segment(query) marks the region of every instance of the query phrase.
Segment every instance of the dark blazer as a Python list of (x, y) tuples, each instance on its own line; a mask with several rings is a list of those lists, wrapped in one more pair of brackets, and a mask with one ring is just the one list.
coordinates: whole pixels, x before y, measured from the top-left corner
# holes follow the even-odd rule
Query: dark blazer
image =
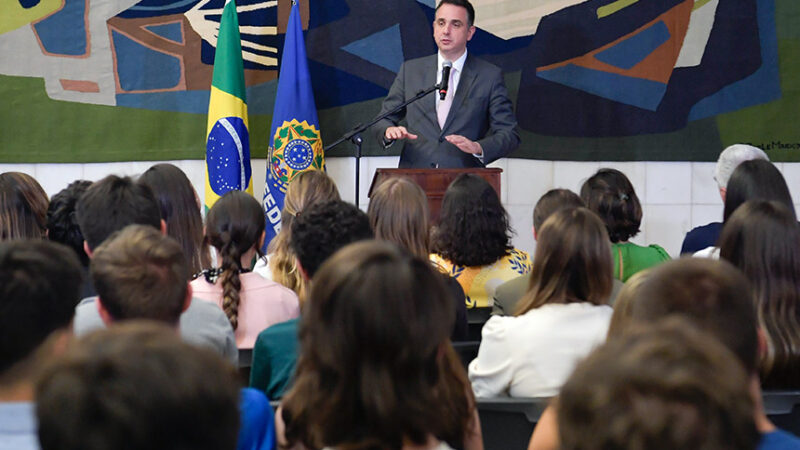
[[(452, 168), (481, 167), (510, 153), (519, 145), (520, 140), (512, 105), (505, 86), (500, 68), (468, 54), (460, 78), (453, 102), (443, 129), (439, 127), (435, 104), (435, 92), (408, 106), (405, 110), (377, 123), (375, 127), (378, 137), (382, 142), (386, 128), (397, 125), (405, 116), (408, 132), (419, 136), (416, 140), (405, 140), (399, 166), (403, 168)], [(437, 67), (437, 54), (408, 61), (403, 64), (382, 106), (381, 114), (391, 110), (403, 102), (436, 83)], [(483, 163), (473, 155), (464, 152), (445, 140), (445, 136), (453, 134), (462, 135), (481, 144), (484, 156)]]

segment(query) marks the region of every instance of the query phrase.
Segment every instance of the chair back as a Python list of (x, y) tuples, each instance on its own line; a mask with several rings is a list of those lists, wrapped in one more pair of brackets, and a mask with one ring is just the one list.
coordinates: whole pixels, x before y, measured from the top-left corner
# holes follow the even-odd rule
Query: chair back
[(497, 397), (493, 398), (476, 398), (485, 450), (498, 450), (521, 449), (527, 448), (534, 428), (542, 413), (549, 403), (550, 398), (522, 398)]

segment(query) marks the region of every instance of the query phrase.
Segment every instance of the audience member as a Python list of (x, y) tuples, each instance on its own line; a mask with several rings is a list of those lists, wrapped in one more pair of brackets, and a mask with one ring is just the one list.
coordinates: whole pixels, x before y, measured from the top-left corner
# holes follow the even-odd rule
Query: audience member
[(515, 397), (543, 397), (555, 395), (574, 367), (575, 363), (586, 355), (605, 338), (612, 310), (606, 303), (611, 290), (612, 272), (609, 240), (602, 221), (585, 207), (557, 211), (547, 219), (538, 234), (538, 241), (529, 290), (520, 301), (517, 316), (492, 316), (483, 327), (483, 336), (477, 358), (469, 364), (469, 375), (476, 397), (507, 395)]
[[(551, 189), (539, 199), (533, 210), (533, 237), (537, 240), (537, 231), (549, 216), (560, 209), (581, 207), (585, 205), (578, 195), (567, 189)], [(530, 273), (500, 284), (495, 291), (492, 314), (501, 315), (512, 315), (516, 309), (517, 302), (526, 292), (530, 284)], [(608, 303), (612, 306), (623, 283), (618, 280), (612, 280), (612, 290)]]
[[(91, 185), (77, 203), (76, 214), (81, 231), (85, 238), (84, 249), (91, 259), (93, 255), (93, 250), (100, 246), (109, 236), (131, 224), (145, 225), (161, 230), (162, 234), (166, 234), (166, 224), (161, 219), (157, 200), (148, 186), (135, 183), (130, 178), (111, 175)], [(193, 301), (180, 318), (180, 329), (182, 337), (192, 343), (209, 346), (234, 363), (238, 363), (238, 354), (232, 328), (223, 311), (215, 305), (200, 301)], [(105, 326), (99, 314), (95, 296), (82, 300), (76, 309), (74, 328), (77, 336)]]
[(171, 329), (154, 324), (132, 322), (96, 332), (81, 339), (47, 370), (37, 385), (37, 413), (42, 450), (105, 450), (109, 449), (152, 450), (190, 449), (195, 450), (234, 450), (236, 446), (239, 424), (236, 379), (233, 369), (210, 351), (182, 343)]
[(73, 182), (52, 197), (47, 210), (46, 219), (47, 235), (49, 240), (63, 244), (73, 249), (80, 261), (84, 272), (84, 281), (81, 290), (81, 299), (96, 295), (92, 282), (88, 275), (89, 259), (83, 247), (84, 239), (77, 221), (75, 210), (78, 201), (92, 183), (86, 180), (79, 180)]
[(489, 307), (496, 287), (506, 281), (528, 273), (531, 269), (531, 262), (528, 253), (514, 248), (510, 241), (511, 230), (507, 213), (501, 203), (497, 193), (487, 181), (474, 174), (462, 174), (455, 179), (446, 190), (443, 200), (438, 227), (434, 229), (432, 243), (432, 260), (441, 266), (460, 283), (464, 291), (468, 308)]
[(71, 334), (71, 326), (81, 283), (81, 269), (77, 258), (68, 248), (58, 244), (41, 240), (17, 240), (0, 243), (0, 450), (38, 450), (37, 428), (33, 400), (34, 380), (41, 366), (56, 353), (62, 350)]
[(613, 339), (592, 353), (585, 361), (581, 362), (562, 388), (557, 404), (559, 431), (562, 450), (636, 450), (711, 449), (750, 450), (755, 448), (759, 438), (753, 419), (753, 402), (748, 393), (747, 376), (733, 354), (711, 336), (701, 332), (686, 321), (676, 318), (653, 326), (648, 330)]
[(800, 227), (793, 213), (782, 203), (775, 201), (751, 200), (742, 205), (728, 218), (719, 240), (720, 256), (741, 270), (750, 281), (757, 311), (758, 324), (766, 337), (766, 350), (761, 356), (760, 371), (762, 386), (775, 389), (800, 388), (800, 253)]
[[(769, 161), (758, 159), (742, 162), (734, 171), (729, 180), (727, 190), (723, 218), (723, 227), (739, 206), (750, 200), (764, 200), (780, 202), (788, 208), (794, 217), (795, 211), (791, 196), (785, 180), (779, 170)], [(715, 246), (696, 252), (694, 256), (718, 258), (719, 248)]]
[(301, 304), (306, 300), (307, 288), (306, 283), (296, 265), (296, 258), (290, 247), (291, 235), (291, 227), (294, 220), (302, 211), (314, 204), (330, 201), (340, 200), (339, 192), (334, 182), (325, 172), (316, 170), (302, 172), (294, 177), (288, 186), (281, 215), (281, 229), (277, 236), (270, 242), (267, 248), (268, 257), (259, 259), (254, 271), (291, 289), (296, 293)]
[[(354, 205), (338, 200), (311, 205), (293, 220), (291, 233), (290, 250), (296, 256), (298, 269), (307, 284), (313, 279), (318, 268), (339, 249), (351, 243), (374, 238), (367, 215)], [(253, 352), (250, 385), (265, 392), (270, 399), (281, 398), (289, 385), (294, 374), (298, 355), (298, 330), (299, 318), (271, 326), (259, 334)]]
[[(386, 180), (376, 187), (372, 193), (367, 213), (377, 239), (391, 242), (407, 250), (416, 257), (428, 259), (430, 254), (430, 233), (427, 198), (422, 188), (409, 178), (395, 177)], [(454, 302), (456, 319), (451, 335), (452, 341), (463, 341), (467, 339), (467, 315), (464, 291), (456, 280), (443, 271), (442, 275), (445, 280)]]
[(482, 449), (477, 413), (463, 369), (447, 339), (453, 316), (446, 286), (428, 261), (416, 258), (389, 244), (377, 242), (362, 242), (343, 248), (322, 265), (315, 276), (300, 333), (302, 349), (295, 384), (284, 399), (278, 418), (286, 426), (284, 435), (279, 421), (279, 443), (316, 448), (471, 449)]
[(211, 265), (208, 247), (203, 241), (203, 226), (201, 214), (201, 206), (194, 188), (184, 172), (172, 164), (163, 163), (152, 166), (139, 177), (138, 183), (148, 186), (157, 197), (162, 219), (166, 222), (168, 235), (176, 240), (181, 246), (189, 264), (190, 273), (194, 274)]
[(248, 193), (240, 191), (230, 191), (216, 202), (207, 215), (205, 236), (207, 242), (215, 248), (220, 267), (203, 271), (202, 275), (191, 282), (195, 297), (215, 303), (223, 309), (235, 332), (237, 346), (241, 349), (252, 349), (259, 333), (271, 325), (295, 318), (299, 315), (299, 306), (296, 294), (288, 288), (251, 272), (255, 259), (260, 256), (265, 234), (265, 223), (264, 212), (260, 203)]
[(6, 172), (0, 174), (0, 241), (19, 239), (37, 239), (44, 238), (46, 233), (46, 214), (48, 206), (48, 198), (46, 193), (34, 178), (24, 173), (16, 172)]
[[(108, 239), (95, 251), (91, 269), (91, 273), (99, 292), (98, 303), (100, 313), (107, 325), (133, 319), (147, 319), (157, 321), (177, 329), (181, 312), (187, 308), (192, 300), (192, 291), (188, 281), (189, 267), (184, 252), (178, 242), (150, 227), (139, 225), (130, 225)], [(274, 433), (271, 407), (267, 398), (259, 390), (242, 389), (240, 406), (242, 417), (242, 424), (238, 449), (243, 450), (256, 449), (268, 449), (274, 447)]]
[[(759, 148), (744, 144), (734, 144), (723, 150), (720, 154), (715, 167), (713, 177), (718, 186), (720, 196), (725, 203), (728, 182), (736, 167), (742, 162), (755, 159), (769, 160), (768, 156)], [(681, 254), (691, 254), (709, 247), (715, 247), (722, 228), (722, 222), (712, 222), (702, 226), (695, 227), (686, 234), (681, 249)]]
[(587, 207), (598, 215), (604, 222), (612, 243), (611, 250), (614, 262), (614, 278), (624, 282), (638, 271), (654, 266), (670, 259), (666, 251), (658, 245), (652, 244), (645, 248), (628, 241), (639, 232), (642, 216), (642, 208), (633, 186), (625, 175), (616, 169), (605, 168), (599, 170), (583, 184), (580, 194)]
[(639, 294), (639, 290), (643, 284), (652, 274), (654, 269), (650, 268), (638, 272), (628, 279), (620, 291), (616, 301), (613, 306), (614, 311), (611, 318), (607, 335), (607, 339), (621, 335), (629, 329), (634, 301)]

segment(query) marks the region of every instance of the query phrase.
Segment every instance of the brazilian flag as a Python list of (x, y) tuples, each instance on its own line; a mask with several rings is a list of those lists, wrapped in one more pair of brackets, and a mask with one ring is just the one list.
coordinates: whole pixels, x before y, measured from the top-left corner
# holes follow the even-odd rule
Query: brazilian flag
[(293, 2), (287, 27), (282, 56), (270, 135), (267, 174), (263, 201), (266, 217), (266, 237), (264, 247), (275, 237), (280, 229), (281, 212), (287, 187), (293, 178), (299, 173), (309, 170), (325, 170), (322, 142), (319, 129), (319, 124), (308, 67), (299, 9), (297, 2)]
[(221, 196), (232, 190), (243, 190), (253, 194), (245, 84), (240, 34), (235, 0), (227, 0), (222, 13), (216, 48), (208, 115), (206, 158), (207, 175), (205, 193), (205, 206), (208, 210)]

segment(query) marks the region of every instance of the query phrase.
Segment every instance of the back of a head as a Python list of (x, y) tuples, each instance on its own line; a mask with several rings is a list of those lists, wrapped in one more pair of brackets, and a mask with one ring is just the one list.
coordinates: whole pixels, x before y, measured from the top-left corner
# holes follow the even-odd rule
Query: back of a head
[(548, 303), (590, 302), (597, 305), (606, 303), (611, 292), (613, 271), (609, 240), (602, 221), (593, 213), (585, 208), (566, 208), (555, 212), (546, 220), (538, 233), (537, 249), (534, 259), (528, 292), (520, 299), (518, 313), (519, 315)]
[(785, 180), (782, 174), (771, 162), (761, 159), (756, 159), (743, 162), (739, 164), (731, 176), (727, 186), (723, 217), (725, 223), (738, 207), (747, 201), (754, 200), (764, 200), (777, 201), (783, 204), (795, 214), (792, 198)]
[(257, 254), (261, 256), (262, 237), (264, 236), (265, 224), (264, 211), (260, 203), (251, 195), (242, 191), (235, 190), (227, 192), (223, 197), (216, 201), (207, 214), (205, 240), (217, 250), (220, 262), (220, 270), (218, 283), (223, 287), (223, 308), (234, 329), (238, 329), (238, 310), (240, 298), (239, 293), (240, 286), (239, 273), (243, 270), (251, 267), (242, 267), (241, 259), (250, 249), (255, 249)]
[(615, 243), (627, 241), (639, 232), (642, 216), (642, 210), (640, 202), (631, 183), (625, 174), (615, 169), (605, 168), (600, 170), (584, 182), (580, 192), (581, 197), (587, 207), (598, 215), (605, 223), (611, 242)]
[(653, 268), (647, 268), (636, 273), (628, 279), (620, 290), (613, 305), (614, 310), (609, 325), (607, 336), (608, 339), (627, 333), (631, 326), (633, 304), (639, 294), (639, 290), (646, 280), (653, 274)]
[(180, 244), (190, 265), (192, 273), (196, 273), (209, 266), (210, 260), (207, 249), (203, 247), (203, 226), (199, 203), (194, 188), (185, 173), (177, 167), (171, 164), (162, 163), (152, 166), (139, 177), (138, 183), (146, 185), (152, 190), (158, 201), (162, 219), (167, 223), (167, 233)]
[(132, 322), (96, 332), (86, 336), (69, 349), (65, 355), (49, 368), (37, 385), (37, 410), (40, 443), (43, 450), (98, 450), (117, 449), (140, 450), (223, 450), (236, 448), (239, 421), (237, 380), (231, 367), (209, 350), (184, 343), (173, 330), (152, 323)]
[(800, 226), (791, 211), (779, 202), (759, 200), (746, 202), (736, 210), (726, 223), (719, 240), (720, 256), (741, 270), (751, 283), (760, 327), (767, 335), (767, 350), (761, 361), (761, 377), (763, 385), (772, 387), (795, 388), (800, 382), (800, 329), (797, 324), (800, 304)]
[(41, 240), (21, 240), (0, 243), (0, 337), (0, 377), (6, 381), (7, 376), (14, 366), (28, 359), (45, 341), (53, 332), (67, 327), (71, 324), (79, 297), (81, 281), (81, 268), (77, 258), (70, 249), (59, 244)]
[(77, 221), (75, 210), (78, 201), (92, 183), (86, 180), (79, 180), (73, 182), (52, 197), (49, 204), (46, 217), (47, 223), (47, 235), (49, 240), (66, 245), (73, 249), (83, 265), (88, 266), (89, 262), (88, 257), (83, 247), (84, 238)]
[(716, 164), (714, 171), (714, 178), (720, 189), (726, 189), (730, 178), (732, 174), (738, 166), (740, 164), (745, 161), (760, 159), (769, 161), (769, 158), (765, 152), (759, 148), (745, 144), (735, 144), (728, 147), (721, 152)]
[(139, 319), (148, 319), (160, 321), (172, 325), (177, 325), (186, 300), (189, 269), (180, 245), (173, 239), (162, 234), (154, 228), (141, 225), (130, 225), (119, 232), (115, 233), (95, 250), (90, 269), (91, 276), (101, 302), (114, 320)]
[(732, 354), (714, 339), (683, 320), (677, 319), (658, 324), (644, 331), (633, 332), (608, 342), (594, 352), (579, 365), (561, 389), (557, 405), (557, 413), (561, 450), (668, 450), (677, 449), (696, 450), (707, 449), (750, 450), (755, 449), (760, 437), (753, 419), (754, 406), (748, 390), (748, 378)]
[(26, 174), (18, 172), (5, 172), (0, 175), (0, 241), (19, 239), (35, 239), (44, 237), (46, 230), (46, 217), (48, 205), (48, 197), (44, 190), (34, 178)]
[(292, 224), (292, 232), (290, 245), (308, 276), (312, 279), (319, 267), (332, 255), (338, 250), (348, 244), (361, 240), (372, 239), (374, 235), (370, 225), (368, 216), (354, 205), (343, 201), (332, 201), (314, 205), (303, 212)]
[(507, 213), (503, 206), (497, 193), (486, 180), (474, 174), (462, 174), (457, 177), (446, 190), (442, 203), (439, 221), (433, 237), (432, 250), (456, 265), (467, 266), (480, 266), (493, 263), (507, 254), (513, 248), (510, 242), (511, 230)]
[(567, 189), (551, 189), (539, 198), (535, 206), (533, 212), (533, 226), (535, 230), (539, 230), (547, 218), (555, 212), (564, 208), (575, 208), (585, 206), (583, 200), (575, 193)]
[[(427, 261), (413, 256), (388, 243), (370, 241), (352, 244), (340, 250), (321, 266), (315, 278), (300, 330), (301, 349), (294, 388), (286, 397), (285, 408), (291, 418), (288, 422), (287, 437), (293, 441), (300, 441), (310, 448), (331, 447), (360, 448), (400, 448), (404, 437), (418, 444), (424, 443), (429, 435), (441, 436), (454, 423), (465, 419), (442, 414), (446, 410), (442, 351), (447, 342), (453, 319), (448, 292), (440, 276)], [(459, 395), (463, 401), (463, 412), (467, 408), (465, 391), (468, 387), (465, 383)]]
[(430, 252), (429, 226), (427, 197), (421, 187), (412, 180), (402, 177), (388, 178), (375, 189), (370, 199), (367, 213), (377, 239), (389, 241), (406, 249), (416, 256), (422, 258), (427, 258)]
[(744, 275), (728, 262), (701, 258), (684, 258), (659, 265), (639, 289), (630, 311), (633, 324), (651, 324), (670, 316), (679, 316), (694, 322), (698, 327), (711, 334), (734, 353), (749, 373), (755, 373), (758, 341), (755, 309), (752, 302), (750, 285)]
[(109, 175), (101, 180), (93, 183), (79, 200), (76, 209), (76, 214), (80, 229), (90, 249), (94, 249), (112, 234), (131, 224), (149, 225), (158, 229), (161, 225), (161, 215), (158, 203), (151, 189), (144, 185), (135, 183), (130, 177), (121, 177), (114, 175)]

